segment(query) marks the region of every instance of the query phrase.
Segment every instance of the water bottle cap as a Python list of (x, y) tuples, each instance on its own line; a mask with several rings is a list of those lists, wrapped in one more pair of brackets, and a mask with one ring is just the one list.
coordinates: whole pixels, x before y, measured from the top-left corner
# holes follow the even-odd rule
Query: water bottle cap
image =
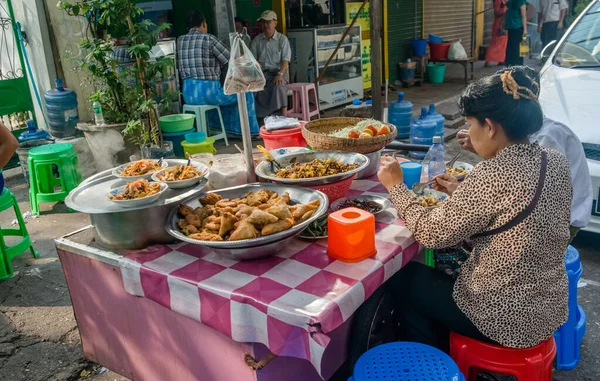
[(435, 106), (434, 104), (430, 104), (429, 107), (429, 114), (431, 114), (435, 113)]
[(421, 108), (421, 118), (425, 118), (427, 114), (427, 109), (425, 108)]
[(352, 104), (356, 106), (358, 106), (362, 104), (362, 101), (358, 99), (356, 99), (352, 101)]
[(55, 82), (56, 84), (56, 89), (60, 91), (63, 91), (64, 89), (63, 84), (63, 80), (61, 78), (57, 78)]
[(433, 139), (433, 143), (436, 144), (436, 143), (439, 144), (441, 143), (441, 137), (439, 136), (434, 136)]
[(367, 100), (365, 101), (366, 105), (372, 105), (372, 100)]
[(29, 132), (35, 132), (36, 130), (37, 129), (33, 120), (27, 120), (27, 122), (26, 122)]
[(404, 92), (399, 92), (398, 95), (398, 102), (402, 102), (404, 99)]

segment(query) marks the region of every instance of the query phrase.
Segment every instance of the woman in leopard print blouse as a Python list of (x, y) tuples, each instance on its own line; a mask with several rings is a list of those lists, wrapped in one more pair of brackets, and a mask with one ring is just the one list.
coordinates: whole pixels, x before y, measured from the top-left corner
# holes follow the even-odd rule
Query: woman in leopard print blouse
[(416, 202), (414, 194), (403, 185), (403, 174), (397, 162), (389, 157), (384, 158), (379, 174), (380, 180), (390, 193), (393, 204), (418, 242), (428, 248), (443, 248), (467, 242), (472, 249), (470, 256), (463, 264), (457, 281), (439, 271), (414, 262), (408, 265), (392, 279), (392, 284), (403, 304), (404, 339), (426, 343), (448, 351), (450, 330), (480, 340), (516, 348), (532, 347), (549, 338), (566, 320), (568, 313), (568, 289), (564, 258), (569, 239), (570, 204), (572, 195), (569, 165), (565, 157), (557, 151), (542, 148), (536, 143), (529, 143), (527, 137), (541, 128), (543, 115), (537, 97), (540, 86), (521, 69), (508, 69), (471, 84), (460, 98), (459, 105), (470, 127), (469, 135), (475, 149), (485, 160), (477, 165), (460, 185), (452, 176), (442, 175), (437, 180), (436, 188), (452, 196), (436, 209), (426, 209)]

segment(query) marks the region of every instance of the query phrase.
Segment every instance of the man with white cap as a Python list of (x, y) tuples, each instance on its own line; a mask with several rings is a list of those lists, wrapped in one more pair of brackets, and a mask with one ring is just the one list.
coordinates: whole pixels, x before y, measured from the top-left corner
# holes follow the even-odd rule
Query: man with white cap
[(262, 13), (260, 19), (263, 32), (256, 37), (252, 42), (251, 51), (260, 64), (266, 80), (266, 84), (264, 90), (255, 94), (257, 117), (263, 118), (279, 111), (282, 115), (287, 116), (287, 90), (286, 86), (289, 81), (289, 76), (288, 69), (291, 58), (291, 50), (289, 42), (286, 36), (281, 34), (276, 31), (277, 21), (277, 16), (275, 12), (269, 10)]

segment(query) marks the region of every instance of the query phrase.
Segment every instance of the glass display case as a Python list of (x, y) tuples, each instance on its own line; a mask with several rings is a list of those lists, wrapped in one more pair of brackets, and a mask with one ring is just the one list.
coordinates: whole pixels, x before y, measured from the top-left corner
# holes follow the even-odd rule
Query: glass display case
[[(319, 97), (320, 106), (322, 110), (349, 103), (355, 99), (363, 97), (362, 63), (361, 32), (360, 27), (356, 24), (344, 38), (340, 48), (329, 64), (317, 86), (317, 90)], [(314, 83), (319, 74), (324, 68), (327, 61), (334, 51), (338, 43), (342, 38), (347, 26), (337, 26), (335, 27), (299, 29), (287, 30), (292, 52), (292, 59), (290, 65), (290, 81), (293, 83), (297, 82)]]

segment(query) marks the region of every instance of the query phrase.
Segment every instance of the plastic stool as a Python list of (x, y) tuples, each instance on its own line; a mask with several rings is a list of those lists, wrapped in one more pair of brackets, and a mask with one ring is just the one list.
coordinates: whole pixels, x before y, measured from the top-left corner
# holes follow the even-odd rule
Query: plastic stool
[(39, 204), (43, 202), (53, 202), (64, 201), (70, 191), (76, 188), (82, 180), (78, 165), (78, 160), (75, 148), (72, 144), (59, 144), (57, 143), (35, 147), (29, 151), (28, 159), (28, 163), (30, 183), (30, 202), (33, 215), (39, 215)]
[(435, 268), (435, 256), (434, 249), (430, 249), (426, 248), (425, 251), (425, 265), (431, 267)]
[(478, 373), (485, 371), (510, 375), (516, 377), (518, 381), (552, 381), (552, 363), (556, 354), (556, 345), (553, 337), (531, 348), (523, 349), (508, 348), (482, 342), (451, 332), (450, 337), (450, 355), (458, 365), (460, 371), (464, 374), (468, 381), (476, 381)]
[(353, 375), (348, 381), (375, 381), (379, 380), (410, 381), (416, 380), (421, 381), (464, 381), (465, 379), (452, 359), (440, 350), (420, 343), (404, 342), (395, 342), (381, 345), (369, 350), (361, 356), (355, 365)]
[[(288, 90), (292, 90), (292, 109), (288, 112), (288, 116), (305, 121), (310, 121), (313, 116), (320, 118), (319, 103), (316, 91), (315, 85), (311, 83), (294, 83), (287, 86)], [(310, 92), (312, 92), (314, 104), (314, 108), (310, 109)]]
[[(18, 228), (6, 229), (0, 228), (0, 280), (4, 280), (13, 276), (13, 272), (11, 262), (12, 259), (29, 249), (34, 258), (39, 258), (38, 253), (34, 250), (19, 207), (15, 197), (8, 189), (5, 188), (0, 195), (0, 211), (5, 211), (12, 208), (14, 210), (18, 224)], [(10, 236), (23, 237), (20, 241), (12, 246), (8, 246), (5, 241), (5, 236)]]
[(226, 146), (229, 146), (226, 132), (225, 127), (222, 116), (219, 106), (211, 105), (187, 105), (187, 104), (183, 106), (183, 113), (191, 113), (195, 114), (196, 124), (196, 130), (199, 132), (205, 132), (209, 137), (208, 132), (209, 128), (208, 124), (208, 120), (205, 113), (212, 110), (216, 110), (218, 114), (221, 126), (221, 133), (215, 135), (209, 136), (212, 138), (216, 141), (222, 139), (225, 141)]
[(577, 305), (577, 285), (583, 271), (578, 251), (574, 247), (569, 246), (566, 253), (565, 262), (568, 277), (569, 287), (569, 298), (568, 302), (569, 310), (569, 315), (567, 320), (563, 326), (557, 330), (554, 336), (557, 348), (556, 364), (556, 368), (562, 370), (569, 370), (574, 368), (580, 363), (580, 349), (581, 343), (586, 331), (586, 315), (581, 306)]

